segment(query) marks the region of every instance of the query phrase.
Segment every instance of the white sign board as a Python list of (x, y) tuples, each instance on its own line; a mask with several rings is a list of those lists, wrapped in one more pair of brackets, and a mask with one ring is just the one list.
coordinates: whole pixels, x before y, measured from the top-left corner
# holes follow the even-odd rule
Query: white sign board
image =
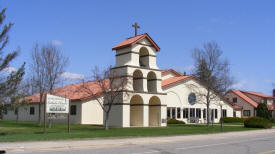
[(47, 103), (46, 106), (47, 106), (46, 111), (48, 113), (69, 113), (69, 99), (66, 99), (66, 98), (53, 95), (47, 94), (46, 103)]

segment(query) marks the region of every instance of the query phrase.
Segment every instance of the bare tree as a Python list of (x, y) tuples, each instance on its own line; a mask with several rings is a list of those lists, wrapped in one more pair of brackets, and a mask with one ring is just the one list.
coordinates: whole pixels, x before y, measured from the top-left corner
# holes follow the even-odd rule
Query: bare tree
[[(44, 45), (40, 47), (38, 44), (35, 44), (32, 53), (32, 64), (31, 62), (32, 73), (31, 80), (38, 89), (40, 95), (39, 108), (39, 120), (38, 122), (40, 126), (41, 124), (41, 105), (44, 100), (43, 98), (45, 97), (45, 92), (47, 92), (51, 93), (54, 88), (61, 82), (61, 74), (64, 73), (66, 67), (68, 63), (68, 58), (64, 57), (62, 53), (60, 49), (59, 49), (55, 46), (51, 44)], [(46, 111), (45, 104), (44, 106), (44, 116), (46, 116), (45, 109)]]
[(11, 109), (13, 109), (16, 115), (16, 122), (18, 122), (19, 116), (19, 112), (20, 112), (19, 108), (22, 107), (30, 101), (29, 99), (26, 99), (29, 94), (29, 90), (30, 86), (28, 82), (25, 80), (15, 87), (16, 89), (16, 90), (10, 97), (10, 102), (9, 104)]
[(212, 41), (203, 45), (203, 48), (197, 48), (193, 49), (192, 54), (192, 56), (195, 62), (195, 67), (194, 74), (198, 79), (204, 83), (206, 87), (206, 91), (193, 87), (191, 88), (195, 89), (196, 93), (202, 101), (202, 103), (205, 103), (207, 108), (207, 123), (209, 126), (210, 122), (210, 116), (209, 107), (211, 103), (219, 101), (221, 96), (218, 94), (223, 94), (229, 89), (233, 82), (233, 78), (230, 75), (230, 66), (229, 62), (225, 59), (222, 59), (222, 51), (216, 42)]
[[(108, 122), (109, 118), (110, 111), (112, 110), (113, 105), (118, 104), (116, 103), (121, 103), (123, 95), (123, 94), (128, 95), (127, 89), (128, 81), (129, 81), (127, 76), (122, 76), (117, 73), (113, 70), (110, 67), (105, 70), (101, 71), (96, 66), (92, 71), (92, 75), (93, 81), (87, 82), (83, 81), (83, 83), (79, 91), (86, 93), (90, 97), (96, 99), (97, 102), (101, 107), (105, 115), (104, 122), (105, 130), (108, 130), (109, 128)], [(92, 84), (94, 86), (91, 86), (91, 82)]]

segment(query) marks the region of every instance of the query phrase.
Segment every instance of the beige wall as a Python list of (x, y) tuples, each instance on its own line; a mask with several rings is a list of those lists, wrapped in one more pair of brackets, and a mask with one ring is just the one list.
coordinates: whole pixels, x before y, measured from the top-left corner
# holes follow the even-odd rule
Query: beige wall
[[(188, 119), (183, 118), (182, 112), (183, 108), (200, 108), (201, 110), (206, 109), (206, 102), (203, 98), (199, 98), (199, 96), (195, 96), (197, 97), (197, 102), (193, 105), (189, 104), (188, 99), (189, 93), (193, 92), (197, 94), (200, 92), (201, 93), (206, 93), (206, 90), (204, 86), (200, 84), (196, 81), (191, 79), (187, 81), (183, 82), (167, 87), (163, 89), (167, 94), (166, 101), (167, 107), (172, 108), (180, 108), (181, 110), (181, 116), (182, 117), (177, 120), (182, 120), (188, 123)], [(215, 122), (219, 122), (221, 112), (220, 111), (220, 105), (222, 105), (222, 109), (226, 109), (227, 111), (227, 116), (229, 117), (233, 117), (233, 107), (229, 104), (226, 103), (222, 101), (217, 97), (218, 99), (212, 102), (210, 106), (210, 109), (217, 109), (218, 111), (218, 117), (213, 121)], [(201, 118), (200, 122), (205, 123), (206, 121), (205, 119)], [(201, 117), (202, 117), (203, 116), (203, 112), (201, 112)]]
[(99, 102), (94, 99), (92, 100), (83, 102), (82, 105), (82, 115), (81, 123), (84, 124), (91, 124), (102, 125), (103, 123), (103, 111), (99, 103)]
[(240, 97), (238, 96), (234, 93), (230, 91), (231, 92), (229, 92), (224, 96), (227, 98), (232, 102), (233, 102), (233, 98), (236, 97), (237, 99), (237, 103), (235, 103), (236, 105), (241, 107), (243, 108), (242, 111), (241, 116), (245, 118), (247, 118), (247, 116), (244, 116), (243, 113), (244, 110), (250, 110), (251, 117), (252, 116), (254, 116), (255, 112), (254, 114), (255, 110), (254, 112), (254, 107), (248, 103)]

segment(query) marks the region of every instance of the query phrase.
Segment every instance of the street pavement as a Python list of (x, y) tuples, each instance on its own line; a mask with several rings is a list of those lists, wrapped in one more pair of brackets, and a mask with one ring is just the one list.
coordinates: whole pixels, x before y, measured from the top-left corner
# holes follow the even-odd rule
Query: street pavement
[(6, 149), (8, 154), (24, 154), (28, 153), (49, 154), (118, 154), (178, 154), (182, 153), (187, 154), (220, 154), (254, 154), (258, 153), (263, 154), (275, 153), (275, 129), (269, 129), (267, 130), (260, 130), (252, 131), (236, 132), (213, 134), (196, 135), (180, 136), (136, 138), (106, 139), (81, 140), (77, 141), (73, 140), (69, 141), (57, 141), (35, 142), (4, 143), (0, 143), (0, 149)]

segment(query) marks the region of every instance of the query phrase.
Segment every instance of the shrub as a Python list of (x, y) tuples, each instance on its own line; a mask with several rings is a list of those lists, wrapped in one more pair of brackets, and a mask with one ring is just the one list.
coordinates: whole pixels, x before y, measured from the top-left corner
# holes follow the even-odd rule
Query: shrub
[(183, 121), (178, 120), (174, 119), (168, 119), (167, 122), (167, 124), (185, 124), (185, 122)]
[(267, 105), (264, 103), (260, 103), (257, 108), (257, 116), (260, 117), (267, 119), (270, 119), (270, 114), (268, 110)]
[(270, 121), (273, 123), (275, 123), (275, 118), (270, 118)]
[(268, 120), (261, 117), (254, 117), (250, 118), (244, 121), (244, 126), (248, 128), (271, 128), (272, 126), (271, 122)]
[(225, 123), (244, 123), (244, 122), (247, 118), (232, 117), (225, 117), (221, 118), (222, 122)]

